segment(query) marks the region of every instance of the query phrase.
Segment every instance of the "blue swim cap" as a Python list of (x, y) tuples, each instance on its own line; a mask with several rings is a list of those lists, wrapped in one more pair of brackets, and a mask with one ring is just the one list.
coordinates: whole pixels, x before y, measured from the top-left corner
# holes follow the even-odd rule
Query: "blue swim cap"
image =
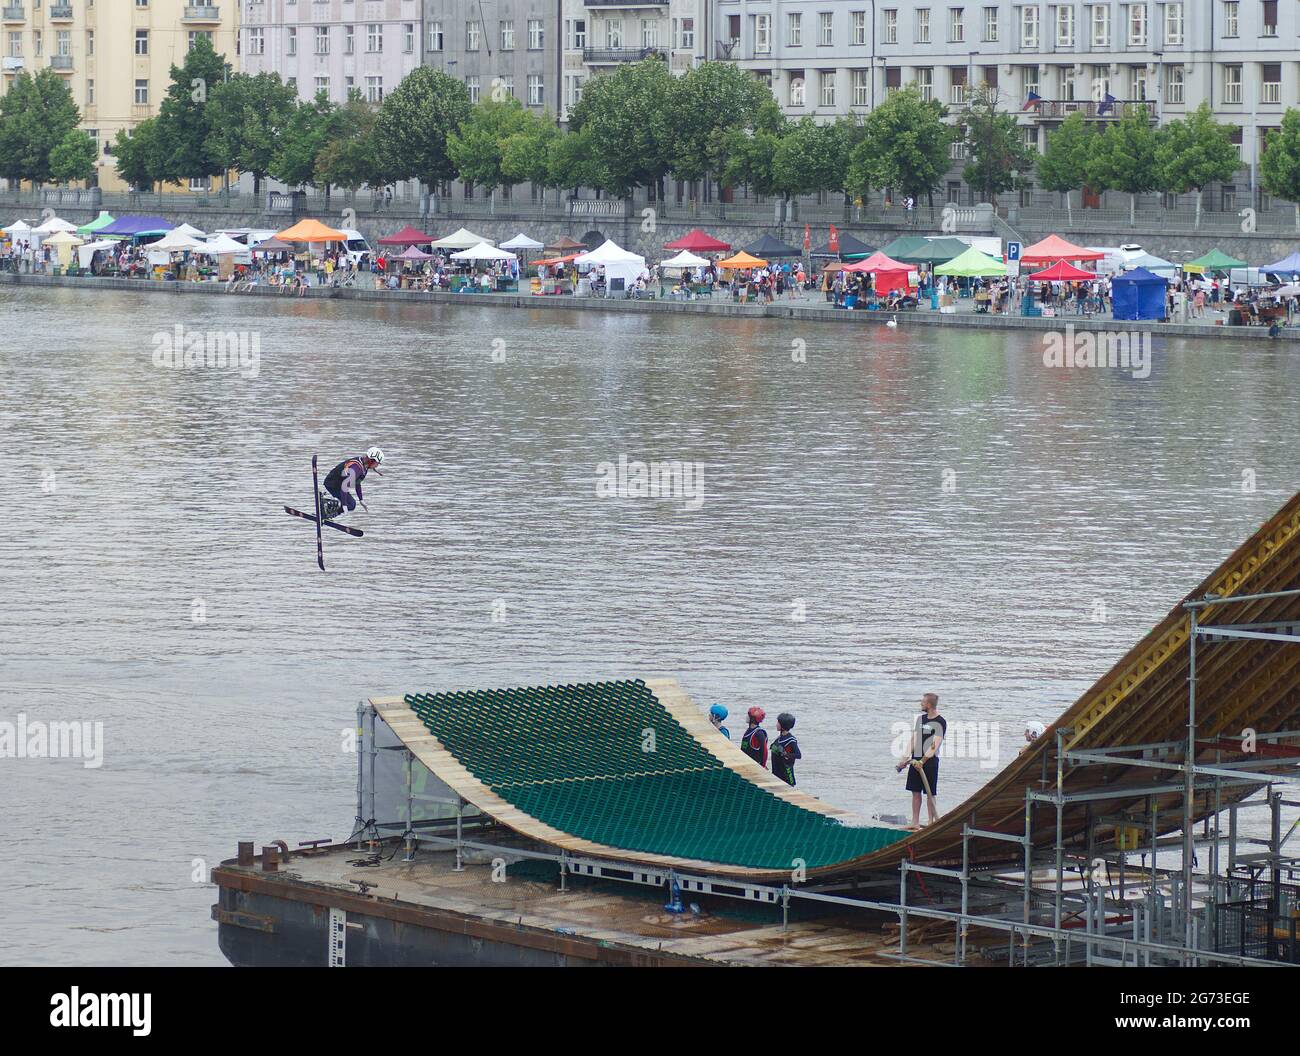
[(709, 710), (709, 714), (721, 720), (725, 720), (728, 715), (728, 709), (720, 704), (714, 704)]

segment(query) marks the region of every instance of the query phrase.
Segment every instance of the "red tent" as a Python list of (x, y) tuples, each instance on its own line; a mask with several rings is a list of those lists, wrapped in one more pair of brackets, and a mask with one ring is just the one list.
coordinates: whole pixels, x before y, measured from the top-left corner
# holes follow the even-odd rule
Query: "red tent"
[(1074, 266), (1062, 259), (1045, 270), (1032, 274), (1028, 277), (1034, 281), (1070, 281), (1093, 280), (1098, 277), (1095, 272), (1087, 271)]
[(1102, 259), (1105, 254), (1075, 245), (1055, 235), (1051, 235), (1037, 243), (1023, 249), (1019, 260), (1024, 264), (1047, 263), (1054, 261), (1077, 261)]
[(378, 244), (388, 246), (428, 245), (434, 241), (435, 237), (420, 231), (409, 225), (398, 232), (379, 239)]
[(913, 266), (897, 261), (889, 257), (882, 252), (877, 251), (864, 259), (844, 266), (842, 270), (846, 272), (867, 273), (882, 271), (903, 271), (916, 270)]
[(697, 228), (692, 230), (686, 235), (674, 241), (665, 244), (665, 249), (672, 250), (686, 250), (694, 253), (730, 251), (731, 245), (716, 239)]

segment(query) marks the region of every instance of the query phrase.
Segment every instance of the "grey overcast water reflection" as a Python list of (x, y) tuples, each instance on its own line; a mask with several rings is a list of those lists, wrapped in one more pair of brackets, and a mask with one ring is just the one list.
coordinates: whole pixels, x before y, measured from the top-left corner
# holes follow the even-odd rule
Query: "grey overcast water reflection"
[[(0, 300), (0, 433), (9, 461), (0, 570), (1, 719), (103, 721), (104, 762), (3, 760), (7, 839), (5, 963), (220, 963), (204, 870), (234, 852), (237, 839), (345, 837), (354, 815), (354, 760), (342, 749), (360, 697), (409, 691), (676, 674), (700, 704), (725, 702), (735, 731), (752, 703), (798, 715), (801, 788), (853, 810), (901, 812), (907, 803), (891, 764), (892, 724), (910, 720), (919, 693), (935, 689), (947, 719), (1000, 724), (1000, 763), (1014, 756), (1026, 718), (1049, 722), (1300, 484), (1299, 355), (1291, 343), (1156, 341), (1152, 377), (1043, 367), (1040, 335), (682, 316), (24, 290), (6, 287)], [(376, 442), (387, 451), (386, 477), (367, 483), (366, 539), (326, 538), (327, 574), (316, 570), (312, 527), (280, 511), (310, 504), (310, 455), (325, 465)], [(597, 465), (619, 459), (702, 461), (705, 502), (596, 497)], [(259, 373), (155, 367), (153, 334), (184, 327), (259, 334)], [(993, 775), (977, 758), (945, 761), (940, 803), (950, 808)], [(791, 362), (797, 339), (807, 342), (807, 363)]]

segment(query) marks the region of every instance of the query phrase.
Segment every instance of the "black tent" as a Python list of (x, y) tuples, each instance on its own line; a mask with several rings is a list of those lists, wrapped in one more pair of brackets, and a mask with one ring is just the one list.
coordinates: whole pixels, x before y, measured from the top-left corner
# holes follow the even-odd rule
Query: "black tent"
[(811, 254), (812, 258), (847, 259), (845, 260), (864, 258), (869, 256), (877, 251), (877, 247), (870, 246), (848, 233), (840, 232), (838, 236), (839, 248), (838, 254), (831, 252), (829, 243), (813, 250)]
[(780, 257), (798, 257), (803, 252), (799, 249), (788, 245), (769, 234), (765, 234), (756, 241), (743, 247), (743, 251), (755, 257), (767, 260)]

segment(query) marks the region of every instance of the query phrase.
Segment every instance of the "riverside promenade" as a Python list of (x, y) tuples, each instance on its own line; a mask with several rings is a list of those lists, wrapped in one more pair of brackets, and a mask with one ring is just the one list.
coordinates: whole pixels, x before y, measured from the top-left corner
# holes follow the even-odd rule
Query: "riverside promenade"
[[(951, 315), (927, 308), (898, 312), (837, 309), (828, 304), (820, 292), (807, 291), (792, 298), (781, 298), (769, 304), (732, 302), (729, 292), (694, 300), (604, 298), (597, 296), (537, 296), (526, 293), (461, 293), (326, 287), (308, 287), (300, 292), (283, 287), (258, 286), (236, 292), (222, 282), (191, 282), (13, 273), (0, 273), (0, 286), (11, 287), (73, 289), (84, 292), (113, 291), (163, 296), (205, 295), (238, 298), (255, 297), (288, 300), (327, 299), (364, 302), (536, 310), (569, 310), (603, 312), (668, 313), (722, 317), (795, 319), (816, 323), (883, 325), (895, 321), (898, 327), (940, 327), (1055, 332), (1066, 329), (1151, 334), (1155, 336), (1256, 340), (1270, 340), (1267, 327), (1215, 325), (1226, 320), (1226, 312), (1208, 310), (1204, 319), (1180, 323), (1116, 320), (1109, 316), (1064, 314), (1047, 317), (1027, 317), (1015, 314), (976, 314), (971, 299), (958, 299)], [(1290, 343), (1300, 337), (1300, 327), (1289, 327), (1276, 340)]]

